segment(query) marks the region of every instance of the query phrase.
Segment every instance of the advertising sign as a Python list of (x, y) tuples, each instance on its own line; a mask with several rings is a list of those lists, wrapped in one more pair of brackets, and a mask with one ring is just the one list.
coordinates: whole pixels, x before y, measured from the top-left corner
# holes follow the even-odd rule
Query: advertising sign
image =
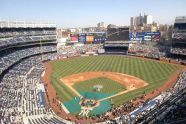
[(159, 32), (131, 32), (130, 35), (130, 40), (133, 41), (159, 41), (160, 39), (161, 33)]
[(94, 43), (104, 43), (106, 40), (106, 33), (104, 32), (97, 32), (95, 33), (94, 34)]
[(144, 39), (144, 34), (141, 32), (131, 32), (130, 35), (130, 40), (133, 41), (143, 41)]
[(74, 43), (78, 42), (78, 34), (71, 34), (70, 36), (70, 40), (73, 44)]
[(147, 41), (159, 41), (160, 39), (160, 37), (161, 33), (159, 32), (144, 32), (144, 40)]
[(144, 41), (151, 41), (151, 36), (147, 35), (145, 36), (144, 37)]
[(86, 43), (86, 34), (79, 34), (79, 42), (84, 43)]
[(87, 35), (86, 38), (86, 42), (91, 43), (94, 41), (94, 36), (92, 35)]

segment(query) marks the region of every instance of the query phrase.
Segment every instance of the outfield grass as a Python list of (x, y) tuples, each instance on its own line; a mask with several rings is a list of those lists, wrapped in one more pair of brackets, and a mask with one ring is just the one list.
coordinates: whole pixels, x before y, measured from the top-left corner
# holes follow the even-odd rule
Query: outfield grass
[(124, 86), (115, 81), (108, 78), (103, 77), (99, 77), (99, 78), (92, 79), (81, 82), (78, 82), (73, 85), (73, 86), (77, 91), (92, 92), (96, 92), (93, 87), (96, 85), (102, 85), (103, 87), (103, 89), (102, 87), (100, 93), (104, 93), (115, 94), (124, 90), (125, 90)]
[[(61, 77), (69, 76), (70, 75), (84, 72), (101, 71), (109, 71), (123, 73), (137, 77), (142, 79), (149, 83), (150, 84), (146, 88), (142, 88), (113, 98), (113, 102), (117, 105), (120, 104), (145, 92), (149, 92), (158, 87), (162, 85), (176, 70), (181, 69), (181, 66), (168, 64), (164, 63), (154, 62), (156, 61), (150, 61), (138, 58), (134, 58), (123, 56), (110, 55), (106, 55), (104, 56), (97, 56), (83, 57), (79, 57), (63, 61), (60, 60), (52, 61), (52, 69), (53, 67), (52, 77), (53, 81), (55, 79), (54, 87), (57, 89), (55, 90), (64, 96), (66, 96), (67, 94), (68, 98), (63, 98), (62, 101), (67, 101), (73, 98), (75, 96), (74, 95), (70, 89), (65, 88), (65, 91), (60, 88), (58, 87), (60, 87), (57, 81)], [(72, 94), (68, 96), (69, 93)], [(62, 94), (62, 92), (66, 92), (64, 93)], [(112, 86), (109, 87), (112, 88)]]

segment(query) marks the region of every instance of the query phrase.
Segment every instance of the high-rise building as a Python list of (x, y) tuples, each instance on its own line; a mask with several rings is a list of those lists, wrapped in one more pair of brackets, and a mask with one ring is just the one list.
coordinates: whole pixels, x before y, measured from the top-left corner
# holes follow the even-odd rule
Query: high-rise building
[(145, 15), (141, 15), (141, 14), (140, 12), (139, 16), (133, 17), (132, 16), (130, 20), (130, 24), (131, 28), (130, 26), (130, 31), (154, 31), (158, 30), (158, 26), (154, 26), (153, 23), (153, 16), (144, 14)]
[(104, 22), (99, 22), (97, 25), (97, 30), (95, 31), (99, 31), (104, 32), (106, 30)]
[(153, 22), (153, 17), (154, 16), (150, 15), (145, 16), (148, 17), (146, 19), (146, 23), (144, 24), (152, 24)]
[(130, 24), (131, 27), (137, 26), (137, 17), (131, 17)]
[(98, 28), (104, 28), (105, 27), (104, 22), (99, 22), (97, 25)]
[(134, 25), (134, 18), (136, 17), (131, 17), (130, 22), (130, 26), (133, 27)]
[(153, 22), (153, 16), (149, 15), (144, 15), (143, 17), (140, 13), (140, 15), (136, 17), (131, 17), (130, 24), (131, 22), (131, 26), (143, 26), (145, 24), (152, 24)]
[(137, 26), (142, 26), (143, 22), (142, 23), (142, 18), (143, 17), (139, 16), (137, 17), (136, 18), (136, 22)]

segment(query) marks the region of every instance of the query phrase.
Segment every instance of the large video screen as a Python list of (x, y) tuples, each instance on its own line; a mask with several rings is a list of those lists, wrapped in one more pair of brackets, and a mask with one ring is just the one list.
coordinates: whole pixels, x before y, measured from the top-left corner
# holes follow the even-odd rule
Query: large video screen
[(128, 41), (129, 39), (129, 28), (108, 28), (107, 33), (107, 40), (110, 41)]

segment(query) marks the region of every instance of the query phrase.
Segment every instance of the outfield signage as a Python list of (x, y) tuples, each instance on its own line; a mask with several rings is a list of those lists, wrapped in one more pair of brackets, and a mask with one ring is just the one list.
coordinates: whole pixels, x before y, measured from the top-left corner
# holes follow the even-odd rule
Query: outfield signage
[(133, 41), (159, 41), (160, 39), (161, 33), (159, 32), (131, 32), (130, 35), (130, 40)]

